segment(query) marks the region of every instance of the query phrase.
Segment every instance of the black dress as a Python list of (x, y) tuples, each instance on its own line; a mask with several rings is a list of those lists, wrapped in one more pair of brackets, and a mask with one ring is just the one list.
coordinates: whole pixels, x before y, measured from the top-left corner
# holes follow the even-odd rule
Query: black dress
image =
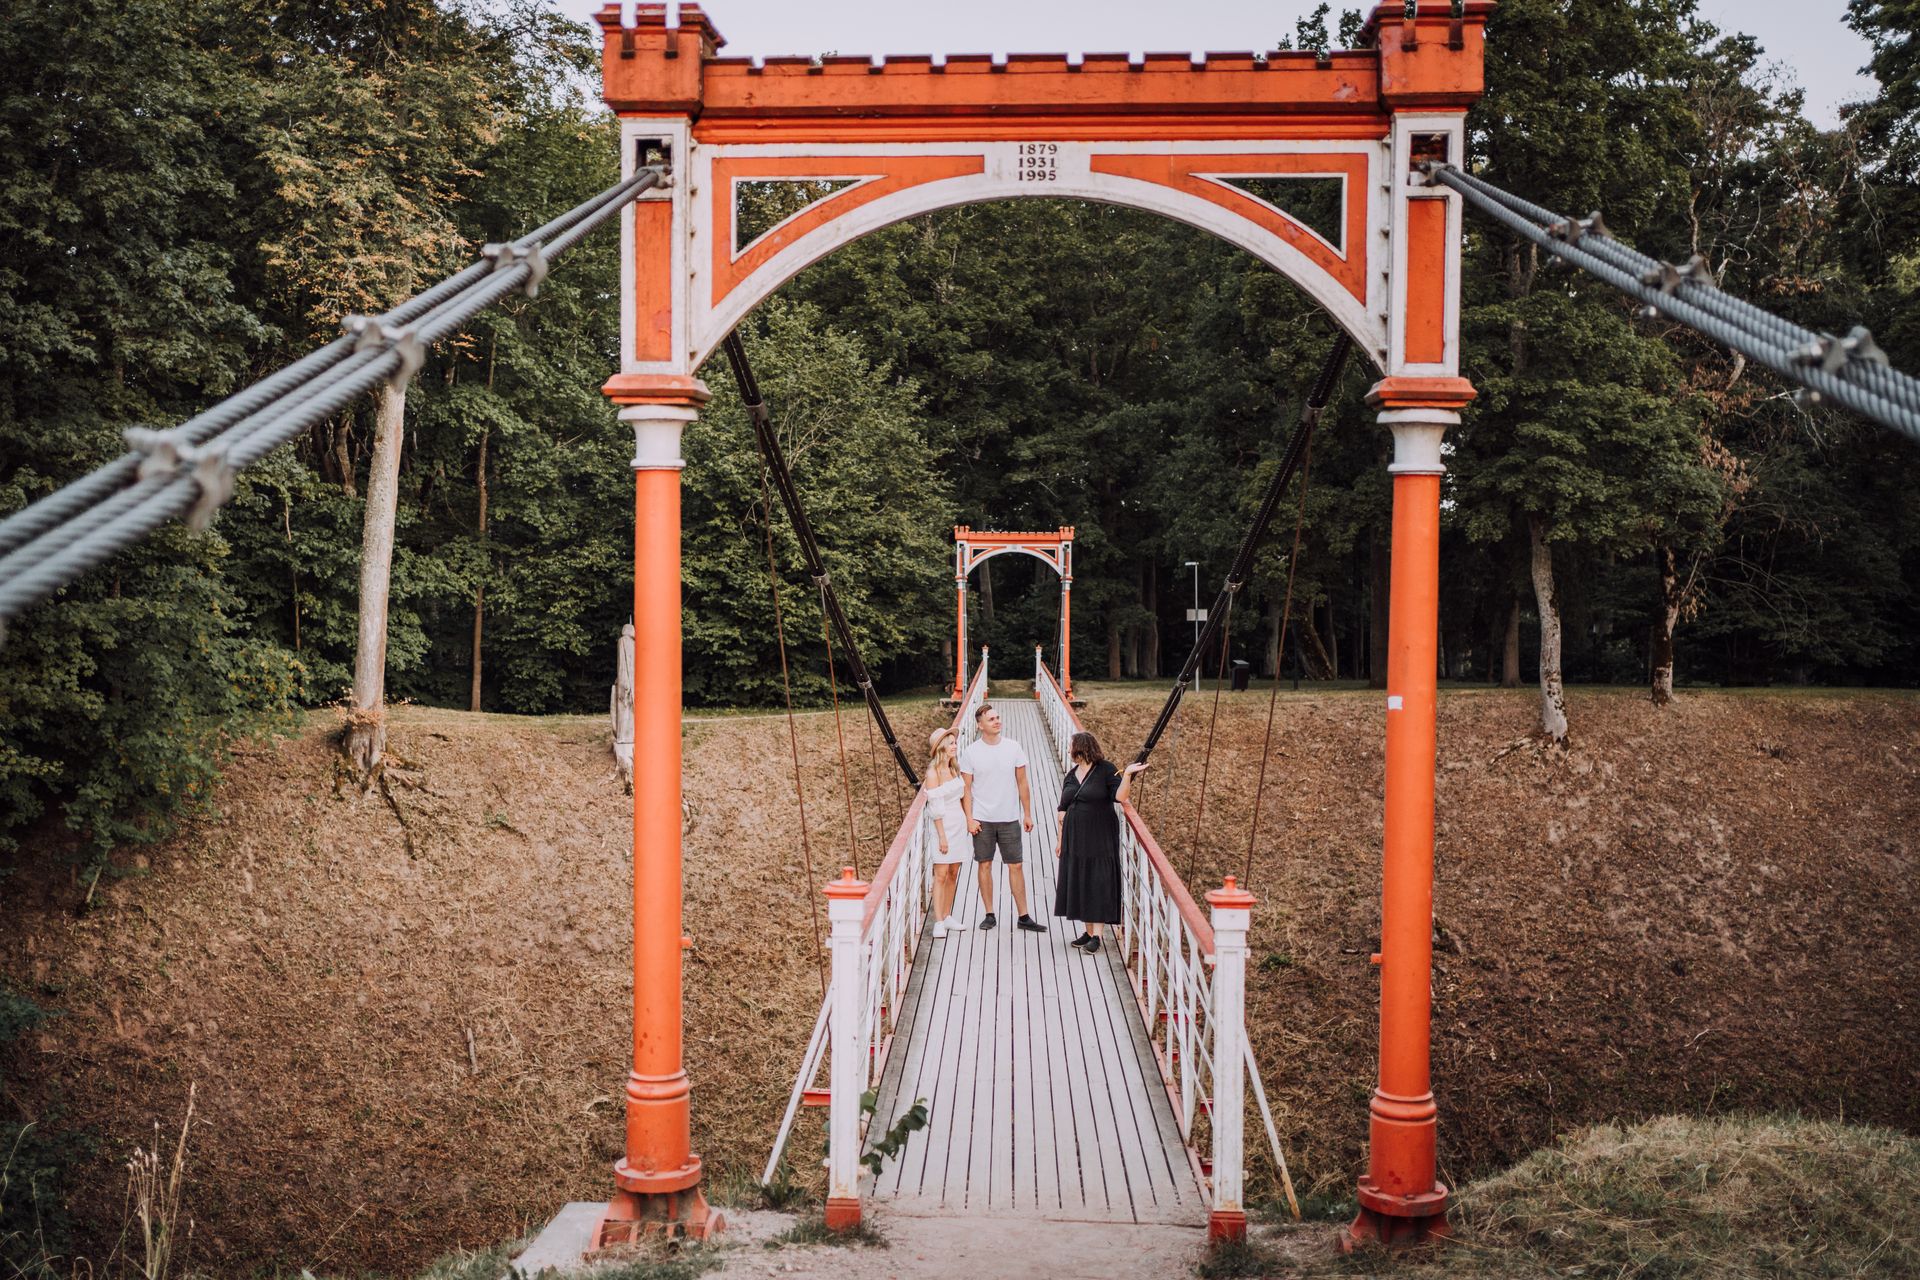
[(1122, 878), (1119, 853), (1119, 816), (1114, 804), (1122, 776), (1112, 763), (1104, 761), (1089, 768), (1084, 783), (1076, 777), (1076, 767), (1066, 771), (1058, 808), (1065, 814), (1054, 915), (1087, 923), (1120, 924), (1122, 917)]

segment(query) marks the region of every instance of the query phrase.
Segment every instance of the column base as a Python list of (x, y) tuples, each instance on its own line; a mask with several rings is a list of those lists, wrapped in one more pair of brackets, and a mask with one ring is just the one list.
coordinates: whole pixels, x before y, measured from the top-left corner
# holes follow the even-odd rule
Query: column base
[(1411, 1195), (1398, 1195), (1379, 1191), (1368, 1178), (1362, 1178), (1358, 1187), (1359, 1213), (1340, 1239), (1340, 1251), (1348, 1254), (1361, 1244), (1379, 1244), (1395, 1250), (1417, 1246), (1430, 1240), (1450, 1239), (1452, 1234), (1446, 1214), (1449, 1201), (1448, 1189), (1437, 1181), (1432, 1191)]
[(608, 1249), (637, 1244), (649, 1239), (686, 1239), (704, 1242), (725, 1230), (724, 1216), (709, 1205), (698, 1185), (683, 1190), (663, 1193), (640, 1193), (617, 1190), (595, 1232), (588, 1258)]
[(841, 1232), (857, 1230), (862, 1224), (862, 1201), (856, 1197), (829, 1197), (825, 1203), (824, 1214), (825, 1225), (830, 1231)]
[(1208, 1245), (1243, 1242), (1247, 1235), (1247, 1220), (1244, 1212), (1237, 1210), (1215, 1210), (1210, 1213), (1208, 1221)]

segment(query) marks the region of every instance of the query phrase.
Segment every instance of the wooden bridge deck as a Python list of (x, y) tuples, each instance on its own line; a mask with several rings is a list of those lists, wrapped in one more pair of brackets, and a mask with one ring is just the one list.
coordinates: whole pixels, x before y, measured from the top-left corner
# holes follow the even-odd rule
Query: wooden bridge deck
[(1123, 966), (1111, 944), (1091, 958), (1068, 946), (1078, 928), (1051, 915), (1055, 881), (1054, 812), (1060, 779), (1037, 705), (1017, 699), (998, 703), (1007, 728), (1028, 750), (1036, 824), (1025, 851), (1030, 909), (1051, 931), (1037, 935), (1016, 930), (1004, 866), (995, 866), (999, 928), (985, 932), (975, 928), (983, 913), (972, 863), (964, 864), (955, 916), (964, 926), (941, 941), (923, 937), (879, 1090), (874, 1133), (883, 1133), (919, 1098), (928, 1105), (929, 1122), (871, 1184), (871, 1193), (909, 1212), (1010, 1214), (1095, 1221), (1201, 1223), (1207, 1210)]

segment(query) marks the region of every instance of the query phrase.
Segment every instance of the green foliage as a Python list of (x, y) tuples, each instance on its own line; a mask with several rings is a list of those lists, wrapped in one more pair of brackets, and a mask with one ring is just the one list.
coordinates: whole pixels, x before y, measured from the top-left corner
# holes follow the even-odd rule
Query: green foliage
[[(581, 94), (597, 67), (597, 37), (523, 0), (482, 10), (408, 0), (357, 9), (59, 0), (0, 26), (0, 229), (0, 511), (11, 510), (119, 452), (125, 425), (177, 421), (330, 333), (341, 313), (380, 307), (610, 184), (617, 167), (613, 124)], [(1077, 527), (1074, 639), (1082, 674), (1163, 675), (1184, 653), (1188, 559), (1214, 590), (1332, 332), (1311, 299), (1233, 247), (1139, 211), (1042, 198), (948, 210), (878, 231), (806, 270), (742, 329), (865, 656), (885, 689), (944, 679), (950, 631), (947, 527)], [(1910, 681), (1920, 657), (1920, 452), (1828, 411), (1796, 409), (1773, 382), (1470, 220), (1464, 319), (1468, 372), (1481, 391), (1450, 456), (1441, 627), (1451, 676), (1493, 669), (1536, 521), (1559, 564), (1571, 678), (1641, 679), (1668, 551), (1684, 570), (1681, 672), (1701, 679)], [(1689, 0), (1506, 0), (1489, 26), (1488, 96), (1470, 118), (1469, 161), (1499, 183), (1576, 214), (1598, 207), (1642, 248), (1672, 259), (1703, 252), (1731, 287), (1827, 331), (1865, 319), (1904, 366), (1920, 367), (1920, 91), (1914, 5), (1852, 0), (1847, 21), (1871, 42), (1882, 93), (1823, 134), (1753, 40), (1702, 23)], [(17, 624), (0, 654), (0, 845), (39, 823), (68, 825), (88, 859), (156, 834), (206, 794), (230, 742), (339, 695), (351, 674), (370, 404), (349, 408), (251, 471), (211, 533), (170, 532), (93, 573)], [(389, 636), (391, 695), (516, 712), (600, 711), (630, 603), (631, 439), (597, 389), (618, 361), (618, 237), (603, 233), (576, 248), (540, 292), (481, 315), (432, 356), (409, 393)], [(1366, 675), (1389, 514), (1384, 448), (1354, 368), (1315, 444), (1299, 564), (1285, 515), (1236, 604), (1232, 653), (1271, 671), (1284, 575), (1296, 570), (1296, 640), (1282, 664)], [(759, 464), (724, 366), (710, 366), (711, 409), (687, 435), (683, 499), (687, 697), (693, 704), (777, 703), (780, 685)], [(970, 638), (1009, 654), (1057, 641), (1058, 580), (1031, 559), (1001, 558), (975, 574)], [(818, 602), (781, 513), (770, 523), (799, 697), (827, 694)], [(1359, 41), (1362, 15), (1317, 5), (1285, 43), (1318, 51)], [(748, 189), (748, 226), (764, 230), (827, 188), (769, 182)], [(1252, 185), (1318, 226), (1333, 208), (1311, 184)]]
[[(876, 1178), (883, 1170), (886, 1160), (894, 1158), (903, 1150), (911, 1134), (925, 1128), (928, 1122), (928, 1109), (924, 1099), (917, 1099), (913, 1105), (900, 1115), (892, 1127), (881, 1138), (869, 1142), (867, 1151), (862, 1154), (861, 1162)], [(877, 1091), (869, 1090), (862, 1095), (860, 1105), (862, 1114), (871, 1117), (877, 1111)]]

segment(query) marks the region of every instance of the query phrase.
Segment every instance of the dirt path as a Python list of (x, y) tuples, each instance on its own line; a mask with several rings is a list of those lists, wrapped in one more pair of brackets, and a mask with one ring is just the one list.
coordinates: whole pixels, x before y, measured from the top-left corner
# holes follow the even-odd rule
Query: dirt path
[(769, 1246), (765, 1243), (791, 1226), (793, 1219), (780, 1213), (731, 1214), (725, 1262), (708, 1275), (727, 1277), (779, 1276), (831, 1277), (835, 1280), (1053, 1280), (1118, 1280), (1133, 1277), (1175, 1280), (1192, 1275), (1205, 1250), (1205, 1228), (1053, 1221), (1005, 1216), (990, 1218), (909, 1216), (881, 1207), (872, 1221), (887, 1243), (883, 1246)]

